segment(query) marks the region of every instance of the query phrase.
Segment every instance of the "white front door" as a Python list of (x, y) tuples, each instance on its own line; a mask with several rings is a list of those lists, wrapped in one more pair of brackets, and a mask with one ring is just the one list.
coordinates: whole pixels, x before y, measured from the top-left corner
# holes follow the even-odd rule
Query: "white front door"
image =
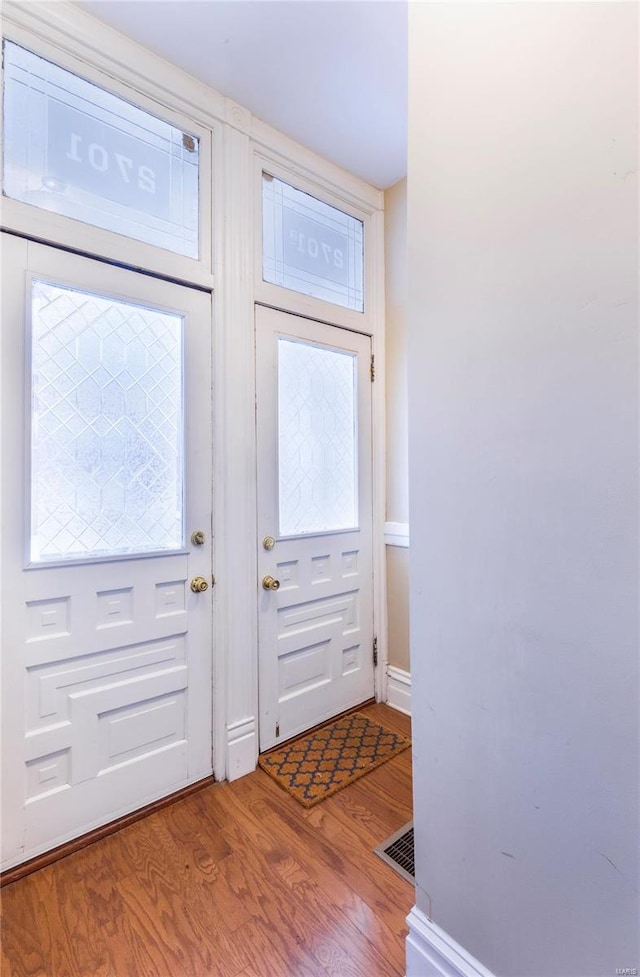
[[(212, 772), (211, 427), (211, 295), (3, 234), (2, 331), (3, 425), (2, 466), (2, 691), (3, 732), (2, 855), (5, 869), (208, 775)], [(200, 576), (202, 591), (189, 586)]]
[(260, 749), (266, 749), (370, 698), (374, 694), (370, 338), (365, 336), (272, 309), (256, 307), (258, 490), (258, 562)]

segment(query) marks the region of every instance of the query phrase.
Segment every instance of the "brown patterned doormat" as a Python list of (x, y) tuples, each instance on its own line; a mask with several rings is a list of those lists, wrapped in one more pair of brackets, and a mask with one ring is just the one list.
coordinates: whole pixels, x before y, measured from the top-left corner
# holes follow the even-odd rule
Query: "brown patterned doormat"
[(312, 733), (259, 757), (259, 764), (278, 784), (305, 807), (313, 806), (354, 781), (409, 747), (412, 743), (409, 739), (392, 731), (356, 712), (348, 715)]

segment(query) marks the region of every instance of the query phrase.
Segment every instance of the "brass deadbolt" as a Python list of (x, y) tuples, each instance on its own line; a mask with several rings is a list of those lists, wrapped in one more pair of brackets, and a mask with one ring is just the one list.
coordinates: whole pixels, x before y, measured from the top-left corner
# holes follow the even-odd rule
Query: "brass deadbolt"
[(198, 546), (202, 546), (205, 542), (205, 533), (201, 530), (196, 530), (191, 533), (190, 539), (192, 544)]
[(206, 591), (209, 586), (206, 580), (202, 576), (198, 576), (191, 579), (190, 586), (191, 590), (195, 593), (201, 593)]
[(276, 579), (269, 575), (263, 576), (262, 586), (265, 590), (270, 591), (277, 591), (280, 587), (280, 582)]

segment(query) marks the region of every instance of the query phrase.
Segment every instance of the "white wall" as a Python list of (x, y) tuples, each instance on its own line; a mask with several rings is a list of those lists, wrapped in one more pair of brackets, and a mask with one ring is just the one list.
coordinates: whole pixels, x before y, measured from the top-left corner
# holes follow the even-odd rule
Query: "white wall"
[(409, 595), (409, 548), (387, 545), (386, 550), (387, 592), (388, 664), (410, 674)]
[(418, 907), (490, 969), (506, 977), (590, 977), (640, 965), (638, 946), (638, 648), (637, 45), (637, 4), (613, 3), (446, 3), (410, 5), (409, 290), (409, 404), (412, 648)]
[(386, 470), (387, 488), (386, 517), (389, 522), (407, 523), (409, 514), (408, 488), (407, 397), (407, 342), (406, 329), (407, 307), (407, 180), (403, 179), (384, 192), (385, 219), (385, 313), (386, 437), (387, 443)]
[[(386, 388), (386, 519), (388, 523), (408, 525), (408, 442), (406, 317), (407, 313), (407, 182), (404, 178), (385, 192), (385, 366)], [(409, 597), (408, 590), (409, 548), (387, 545), (387, 570), (388, 661), (391, 666), (410, 672), (409, 637)]]

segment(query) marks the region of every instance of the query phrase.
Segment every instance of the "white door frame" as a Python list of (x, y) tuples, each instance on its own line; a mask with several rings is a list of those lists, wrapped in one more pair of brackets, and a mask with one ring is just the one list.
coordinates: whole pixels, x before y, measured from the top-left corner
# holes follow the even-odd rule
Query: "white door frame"
[[(378, 640), (377, 699), (383, 699), (386, 661), (385, 502), (384, 465), (384, 194), (268, 126), (242, 107), (105, 25), (71, 3), (27, 4), (8, 1), (3, 6), (3, 33), (22, 45), (158, 113), (166, 108), (176, 120), (183, 117), (185, 127), (200, 126), (211, 141), (211, 171), (202, 171), (203, 203), (210, 199), (213, 208), (201, 209), (206, 249), (213, 259), (196, 269), (182, 264), (178, 278), (214, 290), (214, 567), (217, 583), (214, 593), (214, 772), (216, 779), (234, 779), (256, 768), (258, 708), (257, 614), (246, 610), (255, 606), (256, 554), (255, 458), (253, 322), (261, 279), (257, 252), (261, 238), (260, 189), (262, 168), (364, 219), (367, 291), (361, 325), (351, 326), (371, 336), (376, 363), (376, 381), (373, 386), (374, 627)], [(3, 224), (15, 231), (73, 248), (79, 239), (85, 252), (111, 260), (136, 262), (139, 250), (127, 246), (127, 239), (69, 221), (53, 228), (46, 214), (23, 203), (2, 211)], [(291, 311), (292, 294), (277, 288), (265, 303)], [(335, 323), (340, 311), (305, 307), (306, 315)], [(150, 257), (149, 268), (171, 275), (175, 264)]]

